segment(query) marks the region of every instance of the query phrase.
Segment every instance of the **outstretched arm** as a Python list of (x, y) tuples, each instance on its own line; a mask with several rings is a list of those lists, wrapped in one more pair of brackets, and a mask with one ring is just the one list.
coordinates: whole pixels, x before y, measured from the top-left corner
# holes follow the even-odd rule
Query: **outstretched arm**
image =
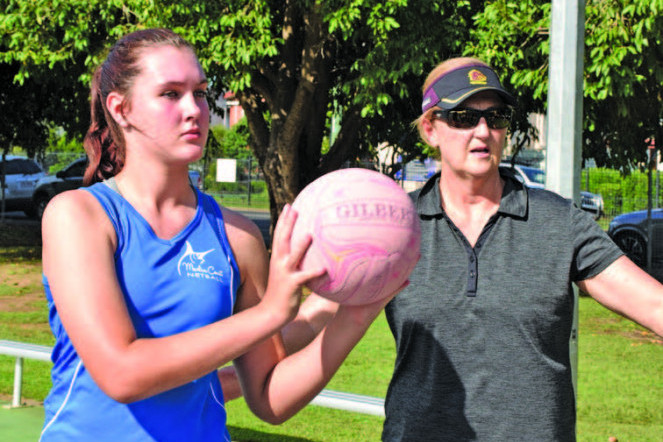
[(339, 304), (329, 300), (312, 292), (304, 301), (300, 307), (297, 317), (291, 322), (285, 326), (281, 333), (285, 348), (287, 354), (292, 354), (300, 350), (310, 343), (323, 329), (336, 313), (339, 308)]
[[(391, 296), (373, 304), (361, 306), (341, 306), (324, 328), (309, 344), (294, 354), (287, 355), (279, 333), (237, 358), (235, 364), (246, 402), (257, 416), (270, 423), (280, 423), (288, 419), (311, 401), (329, 381), (352, 349), (365, 333), (371, 323), (396, 292)], [(262, 298), (272, 297), (271, 292), (286, 284), (299, 270), (300, 262), (309, 244), (291, 244), (291, 235), (295, 217), (286, 206), (275, 230), (268, 275), (265, 271), (265, 266), (256, 262), (255, 256), (249, 256), (241, 249), (232, 247), (246, 278), (238, 297), (237, 310), (239, 315), (257, 303), (264, 304)]]
[[(339, 304), (312, 293), (308, 295), (300, 307), (297, 317), (283, 328), (281, 334), (286, 354), (290, 355), (300, 350), (310, 343), (322, 330), (338, 310)], [(238, 377), (234, 366), (230, 365), (219, 369), (218, 374), (223, 390), (225, 402), (238, 398), (243, 395)]]
[(614, 262), (601, 273), (593, 277), (578, 283), (579, 287), (604, 306), (622, 315), (647, 328), (660, 336), (663, 336), (663, 285), (641, 269), (626, 257), (622, 256)]
[[(296, 316), (299, 307), (301, 283), (320, 274), (296, 270), (290, 263), (298, 261), (306, 243), (292, 257), (289, 250), (280, 255), (280, 261), (294, 270), (279, 269), (277, 282), (262, 298), (245, 304), (243, 310), (228, 318), (189, 331), (156, 338), (137, 337), (116, 273), (114, 257), (117, 241), (114, 228), (100, 205), (91, 194), (83, 190), (74, 190), (59, 195), (50, 202), (42, 220), (43, 238), (43, 266), (61, 321), (86, 368), (99, 387), (108, 395), (119, 402), (133, 402), (179, 386), (204, 376), (253, 348), (268, 341)], [(253, 260), (266, 261), (267, 252), (257, 227), (244, 217), (229, 217), (228, 222), (234, 224), (235, 241)], [(285, 356), (285, 351), (275, 343), (270, 348), (275, 358)]]

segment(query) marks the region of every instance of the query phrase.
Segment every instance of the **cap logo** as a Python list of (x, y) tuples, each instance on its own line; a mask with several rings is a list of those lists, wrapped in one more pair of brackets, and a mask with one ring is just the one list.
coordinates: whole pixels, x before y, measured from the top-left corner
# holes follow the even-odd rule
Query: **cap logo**
[(469, 83), (473, 85), (486, 85), (487, 83), (487, 77), (481, 72), (479, 70), (473, 69), (468, 72), (468, 75)]

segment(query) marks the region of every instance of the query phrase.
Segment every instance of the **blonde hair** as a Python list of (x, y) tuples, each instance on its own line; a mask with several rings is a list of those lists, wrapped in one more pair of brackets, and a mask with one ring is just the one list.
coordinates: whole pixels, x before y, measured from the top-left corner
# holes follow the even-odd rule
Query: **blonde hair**
[[(423, 84), (422, 89), (422, 96), (433, 83), (433, 82), (446, 73), (458, 68), (469, 65), (482, 65), (487, 67), (491, 67), (486, 63), (479, 59), (471, 57), (456, 57), (443, 61), (430, 71)], [(422, 140), (428, 144), (423, 130), (422, 123), (425, 120), (430, 118), (430, 116), (436, 107), (432, 107), (422, 114), (412, 123), (416, 127)]]

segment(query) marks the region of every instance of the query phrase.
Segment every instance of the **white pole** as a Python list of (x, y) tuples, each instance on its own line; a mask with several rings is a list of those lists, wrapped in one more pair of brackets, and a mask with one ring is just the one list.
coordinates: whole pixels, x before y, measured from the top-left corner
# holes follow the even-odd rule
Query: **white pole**
[(22, 386), (22, 378), (23, 358), (17, 357), (15, 362), (14, 383), (13, 393), (12, 400), (12, 407), (16, 408), (21, 406)]
[[(583, 77), (584, 31), (584, 2), (577, 0), (552, 0), (549, 83), (547, 124), (546, 187), (579, 204), (581, 156)], [(578, 290), (574, 285), (574, 313), (570, 347), (570, 353), (574, 389), (577, 397), (577, 374)]]

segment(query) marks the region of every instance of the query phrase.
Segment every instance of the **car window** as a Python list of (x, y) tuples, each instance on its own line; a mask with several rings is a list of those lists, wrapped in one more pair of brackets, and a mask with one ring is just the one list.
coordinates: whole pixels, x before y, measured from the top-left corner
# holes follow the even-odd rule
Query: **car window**
[(11, 160), (5, 162), (5, 175), (28, 174), (33, 174), (42, 172), (39, 167), (34, 161), (25, 159), (17, 159)]
[(545, 184), (545, 175), (543, 171), (539, 169), (527, 167), (522, 167), (521, 169), (527, 176), (530, 181), (540, 184)]

